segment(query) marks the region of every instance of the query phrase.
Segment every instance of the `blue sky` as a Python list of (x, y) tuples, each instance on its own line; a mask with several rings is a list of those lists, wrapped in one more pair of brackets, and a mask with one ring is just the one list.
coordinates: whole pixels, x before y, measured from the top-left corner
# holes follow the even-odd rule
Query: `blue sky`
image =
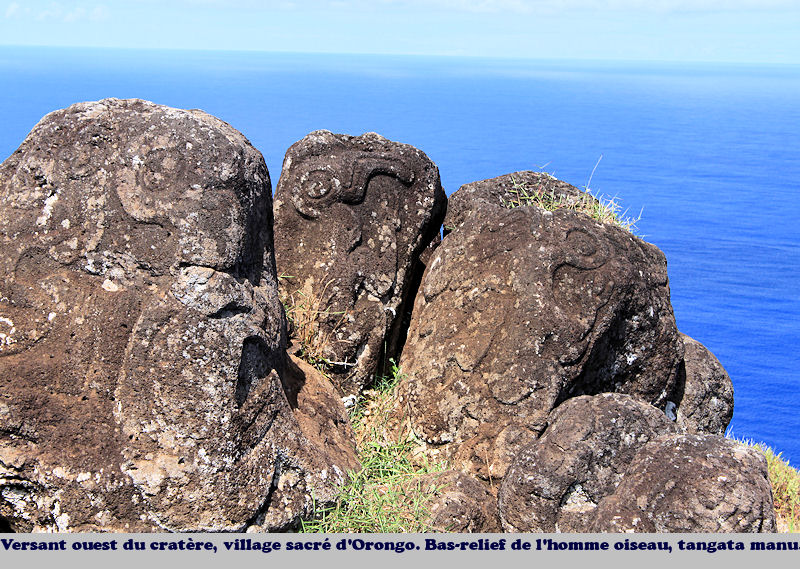
[(800, 64), (800, 0), (302, 0), (127, 0), (0, 0), (0, 45), (25, 45), (244, 50), (352, 53), (453, 55), (507, 57), (786, 63)]

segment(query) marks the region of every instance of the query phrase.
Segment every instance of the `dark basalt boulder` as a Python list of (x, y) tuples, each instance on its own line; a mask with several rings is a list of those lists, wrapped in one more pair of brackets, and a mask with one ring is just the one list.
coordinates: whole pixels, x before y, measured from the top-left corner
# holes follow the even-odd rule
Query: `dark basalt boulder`
[[(585, 213), (563, 209), (548, 211), (536, 206), (505, 207), (494, 195), (507, 187), (509, 176), (479, 183), (481, 192), (465, 186), (451, 197), (452, 210), (444, 224), (450, 232), (436, 249), (423, 277), (401, 362), (405, 377), (399, 386), (400, 402), (411, 426), (427, 444), (429, 452), (451, 459), (468, 440), (487, 436), (487, 427), (498, 434), (511, 424), (535, 437), (545, 428), (550, 411), (569, 398), (612, 391), (627, 394), (662, 409), (673, 394), (683, 351), (670, 302), (664, 253), (617, 226), (597, 221)], [(484, 440), (489, 456), (482, 457), (488, 464), (505, 462), (510, 451)], [(459, 206), (465, 188), (472, 210)], [(515, 441), (530, 441), (530, 436), (515, 436)]]
[(398, 354), (402, 322), (413, 300), (408, 298), (418, 285), (421, 274), (420, 255), (439, 232), (446, 206), (446, 198), (441, 186), (438, 170), (424, 153), (408, 145), (390, 141), (373, 132), (356, 137), (316, 130), (291, 146), (286, 155), (274, 202), (275, 224), (275, 254), (279, 273), (288, 277), (281, 280), (282, 292), (289, 305), (311, 307), (317, 337), (324, 339), (318, 357), (330, 363), (332, 377), (345, 394), (355, 394), (370, 382), (379, 366)]
[(598, 503), (606, 496), (613, 493), (634, 456), (643, 445), (660, 435), (677, 432), (677, 426), (667, 419), (664, 412), (627, 395), (606, 393), (594, 396), (583, 396), (570, 399), (554, 410), (548, 419), (548, 427), (540, 438), (520, 451), (502, 482), (499, 495), (500, 513), (504, 529), (510, 532), (587, 532), (593, 521)]
[(272, 254), (270, 179), (262, 157), (239, 132), (208, 114), (159, 106), (145, 101), (110, 99), (74, 105), (46, 116), (0, 169), (0, 332), (0, 516), (19, 531), (234, 531), (289, 528), (318, 501), (332, 498), (344, 480), (344, 472), (307, 442), (290, 406), (279, 373), (285, 364), (286, 324), (278, 298)]
[(684, 334), (680, 334), (685, 350), (684, 362), (680, 369), (677, 394), (675, 398), (677, 405), (675, 412), (678, 424), (688, 433), (703, 433), (724, 435), (733, 415), (734, 403), (734, 392), (731, 379), (717, 358), (704, 345)]
[[(733, 413), (733, 385), (717, 359), (702, 345), (676, 332), (663, 253), (619, 227), (591, 217), (598, 200), (544, 173), (520, 172), (463, 186), (451, 199), (443, 239), (438, 234), (447, 204), (436, 167), (421, 151), (371, 133), (353, 137), (317, 130), (288, 149), (275, 201), (275, 245), (270, 178), (262, 157), (234, 128), (200, 111), (178, 110), (139, 100), (107, 100), (70, 106), (45, 117), (0, 169), (0, 444), (0, 529), (37, 532), (286, 531), (335, 500), (350, 471), (360, 469), (355, 439), (341, 396), (359, 394), (388, 361), (402, 352), (398, 405), (386, 429), (414, 429), (429, 456), (448, 459), (455, 469), (408, 482), (409, 496), (428, 493), (429, 526), (438, 532), (571, 531), (727, 532), (774, 531), (775, 522), (765, 457), (741, 444), (708, 433), (723, 433)], [(296, 356), (299, 352), (329, 368), (333, 381)], [(296, 330), (289, 344), (284, 300)]]
[(776, 527), (772, 495), (765, 457), (756, 450), (736, 441), (713, 435), (668, 435), (651, 441), (640, 450), (630, 465), (615, 492), (602, 500), (596, 510), (590, 532), (625, 532), (694, 533), (698, 532), (731, 533), (774, 532)]

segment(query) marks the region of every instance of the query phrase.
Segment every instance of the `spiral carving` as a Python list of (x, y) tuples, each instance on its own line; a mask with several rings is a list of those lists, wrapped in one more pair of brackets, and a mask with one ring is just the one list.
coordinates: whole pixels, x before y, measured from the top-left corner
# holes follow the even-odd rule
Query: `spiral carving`
[(353, 204), (363, 203), (369, 182), (374, 176), (383, 175), (393, 177), (405, 185), (411, 185), (415, 179), (414, 171), (406, 164), (394, 159), (377, 158), (366, 153), (358, 153), (348, 161), (337, 157), (331, 158), (326, 156), (324, 162), (318, 157), (308, 160), (308, 164), (303, 167), (296, 168), (295, 172), (302, 172), (293, 187), (291, 198), (294, 207), (300, 214), (309, 219), (318, 219), (322, 214), (322, 210), (336, 203)]

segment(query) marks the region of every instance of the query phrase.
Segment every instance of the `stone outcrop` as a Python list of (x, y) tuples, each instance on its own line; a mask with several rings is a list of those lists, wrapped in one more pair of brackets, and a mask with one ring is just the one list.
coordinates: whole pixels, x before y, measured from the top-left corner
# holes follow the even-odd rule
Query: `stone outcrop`
[[(675, 329), (664, 256), (658, 249), (597, 216), (597, 199), (544, 173), (520, 172), (465, 185), (451, 197), (442, 239), (438, 232), (447, 207), (436, 167), (421, 151), (370, 133), (355, 138), (317, 130), (288, 149), (275, 202), (275, 240), (270, 179), (262, 157), (237, 130), (200, 111), (182, 111), (138, 100), (107, 100), (76, 105), (46, 116), (0, 169), (0, 426), (0, 531), (283, 531), (335, 501), (348, 472), (360, 469), (354, 434), (343, 400), (352, 405), (390, 358), (403, 354), (394, 415), (391, 398), (356, 409), (383, 433), (415, 431), (429, 457), (446, 458), (454, 469), (400, 483), (411, 499), (427, 493), (428, 525), (438, 532), (774, 531), (775, 521), (764, 456), (722, 436), (734, 409), (732, 383), (713, 353)], [(295, 330), (290, 344), (283, 299)], [(330, 371), (329, 377), (297, 354)]]
[(525, 205), (534, 205), (538, 203), (562, 204), (567, 209), (576, 208), (585, 203), (597, 203), (596, 199), (589, 194), (544, 172), (521, 171), (485, 180), (465, 184), (449, 197), (446, 219), (444, 223), (445, 234), (463, 225), (471, 214), (486, 207), (514, 208)]
[[(507, 463), (510, 449), (493, 444), (491, 438), (512, 426), (518, 432), (511, 438), (521, 444), (543, 432), (549, 413), (562, 402), (578, 395), (611, 392), (626, 393), (662, 409), (672, 397), (684, 351), (672, 313), (664, 254), (620, 227), (597, 221), (583, 212), (564, 209), (550, 211), (534, 206), (507, 207), (520, 193), (511, 183), (511, 175), (465, 186), (452, 196), (445, 225), (449, 232), (434, 252), (418, 294), (401, 366), (406, 376), (399, 386), (403, 412), (434, 455), (477, 457), (487, 463)], [(533, 193), (539, 174), (513, 174), (515, 184), (529, 184)], [(559, 184), (551, 193), (571, 200), (579, 190)], [(466, 447), (483, 444), (488, 454)]]
[(627, 395), (607, 393), (594, 396), (582, 396), (570, 399), (553, 411), (548, 419), (548, 427), (540, 438), (519, 452), (502, 483), (499, 495), (500, 512), (504, 529), (511, 532), (587, 532), (594, 519), (594, 514), (601, 499), (613, 493), (634, 456), (644, 444), (660, 435), (677, 432), (677, 426), (667, 419), (664, 412)]
[(290, 526), (318, 500), (331, 499), (344, 480), (343, 470), (309, 444), (290, 406), (279, 373), (285, 362), (285, 319), (278, 300), (272, 252), (270, 179), (261, 154), (234, 128), (200, 111), (182, 111), (138, 100), (109, 100), (74, 105), (46, 116), (0, 169), (0, 320), (3, 324), (0, 361), (0, 516), (21, 531), (109, 531), (282, 529)]
[[(499, 422), (495, 424), (490, 423), (479, 425), (476, 434), (461, 444), (452, 459), (453, 466), (470, 473), (477, 478), (486, 482), (494, 492), (505, 475), (511, 463), (515, 460), (520, 449), (537, 439), (537, 433), (520, 423), (512, 422)], [(434, 455), (439, 454), (434, 446), (429, 452)]]
[(390, 141), (372, 132), (356, 137), (316, 130), (291, 146), (286, 155), (275, 198), (275, 255), (283, 294), (289, 305), (302, 306), (301, 311), (311, 310), (315, 336), (322, 339), (317, 358), (327, 360), (333, 378), (345, 394), (355, 394), (368, 384), (382, 362), (398, 354), (402, 320), (412, 305), (407, 296), (416, 288), (421, 273), (419, 256), (438, 233), (445, 210), (446, 198), (441, 187), (438, 170), (425, 154), (411, 146)]
[(602, 500), (596, 510), (590, 532), (673, 532), (680, 533), (699, 532), (732, 533), (775, 532), (775, 520), (765, 456), (739, 442), (713, 435), (668, 435), (651, 441), (640, 450), (630, 465), (615, 492)]
[(684, 362), (679, 371), (678, 389), (675, 398), (677, 408), (675, 413), (678, 424), (688, 433), (704, 433), (724, 435), (733, 415), (734, 395), (732, 381), (717, 358), (704, 345), (684, 334), (680, 334), (685, 350)]

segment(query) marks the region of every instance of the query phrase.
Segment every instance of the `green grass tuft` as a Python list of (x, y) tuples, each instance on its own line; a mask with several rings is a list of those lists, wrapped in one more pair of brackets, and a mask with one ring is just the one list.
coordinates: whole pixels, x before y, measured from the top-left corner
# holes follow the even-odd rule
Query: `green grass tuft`
[(302, 531), (311, 533), (416, 533), (431, 530), (426, 521), (430, 515), (427, 505), (428, 495), (422, 492), (419, 483), (414, 484), (414, 479), (427, 472), (408, 460), (413, 446), (407, 442), (389, 444), (374, 442), (359, 450), (363, 469), (357, 473), (351, 473), (351, 480), (339, 497), (335, 506), (318, 512), (315, 518), (302, 524)]
[(302, 522), (301, 531), (309, 533), (399, 533), (432, 531), (427, 521), (430, 517), (428, 506), (430, 495), (422, 490), (419, 480), (420, 475), (444, 470), (444, 465), (432, 463), (414, 453), (419, 444), (410, 433), (398, 440), (392, 415), (395, 399), (395, 388), (402, 374), (393, 360), (391, 373), (377, 381), (374, 389), (365, 391), (361, 399), (351, 411), (351, 419), (356, 436), (362, 470), (350, 473), (350, 481), (338, 498), (335, 506), (317, 511), (312, 520)]

